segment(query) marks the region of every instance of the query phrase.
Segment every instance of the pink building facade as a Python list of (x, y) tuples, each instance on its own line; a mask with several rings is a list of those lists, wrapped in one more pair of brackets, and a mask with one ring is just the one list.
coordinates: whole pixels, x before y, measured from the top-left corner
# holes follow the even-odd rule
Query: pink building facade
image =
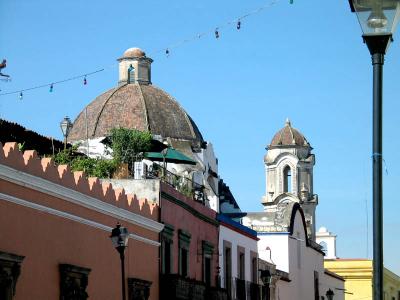
[(39, 159), (35, 151), (20, 152), (16, 143), (7, 143), (0, 146), (0, 299), (122, 299), (120, 258), (118, 253), (113, 247), (109, 237), (112, 229), (118, 221), (130, 231), (128, 246), (125, 252), (125, 278), (129, 299), (159, 299), (159, 234), (164, 227), (159, 221), (159, 205), (125, 194), (124, 189), (113, 189), (111, 184), (101, 184), (97, 178), (86, 178), (83, 172), (71, 172), (67, 166), (57, 166), (48, 158)]
[(219, 232), (219, 224), (216, 219), (216, 212), (191, 198), (185, 196), (167, 184), (161, 183), (161, 221), (165, 226), (161, 236), (161, 266), (160, 299), (223, 299), (223, 291), (216, 289), (219, 284), (218, 280), (219, 270), (218, 240)]

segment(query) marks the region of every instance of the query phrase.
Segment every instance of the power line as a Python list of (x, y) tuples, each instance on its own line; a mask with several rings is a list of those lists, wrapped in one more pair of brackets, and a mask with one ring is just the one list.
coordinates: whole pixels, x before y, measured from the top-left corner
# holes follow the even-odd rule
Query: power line
[[(267, 3), (253, 10), (235, 18), (232, 20), (217, 26), (215, 26), (211, 29), (197, 34), (190, 37), (169, 45), (169, 46), (161, 48), (153, 52), (150, 52), (150, 55), (153, 56), (160, 53), (164, 53), (167, 57), (171, 54), (171, 50), (182, 46), (187, 43), (191, 42), (196, 41), (207, 35), (214, 35), (216, 39), (221, 38), (221, 30), (234, 25), (238, 31), (241, 29), (243, 24), (243, 20), (253, 15), (258, 14), (267, 9), (277, 4), (280, 0), (272, 0)], [(97, 70), (86, 73), (79, 74), (65, 79), (50, 82), (26, 88), (15, 90), (10, 92), (0, 93), (0, 96), (15, 94), (19, 94), (20, 100), (23, 100), (24, 92), (42, 88), (49, 87), (49, 92), (53, 92), (54, 87), (55, 85), (79, 79), (84, 77), (83, 84), (86, 85), (87, 81), (87, 77), (98, 73), (103, 71), (111, 66), (97, 69)], [(293, 4), (293, 0), (289, 0), (289, 4)], [(115, 63), (111, 65), (113, 66), (116, 64)]]

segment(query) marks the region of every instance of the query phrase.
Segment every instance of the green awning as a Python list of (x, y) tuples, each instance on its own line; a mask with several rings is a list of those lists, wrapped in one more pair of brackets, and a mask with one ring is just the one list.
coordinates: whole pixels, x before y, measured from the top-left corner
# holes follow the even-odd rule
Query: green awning
[(145, 158), (146, 158), (153, 161), (164, 161), (164, 158), (166, 163), (186, 164), (195, 165), (196, 163), (196, 161), (195, 161), (174, 148), (170, 148), (166, 149), (165, 155), (161, 152), (146, 152), (145, 154)]

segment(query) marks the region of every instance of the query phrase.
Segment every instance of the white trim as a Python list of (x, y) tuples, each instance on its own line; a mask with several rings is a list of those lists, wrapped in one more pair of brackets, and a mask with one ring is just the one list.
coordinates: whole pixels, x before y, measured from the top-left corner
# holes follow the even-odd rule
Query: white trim
[[(16, 204), (31, 208), (36, 210), (54, 215), (67, 219), (83, 224), (105, 231), (110, 232), (113, 228), (109, 226), (74, 215), (51, 208), (38, 204), (34, 203), (12, 196), (6, 194), (0, 193), (0, 200), (7, 201)], [(135, 234), (130, 233), (129, 237), (135, 240), (139, 241), (155, 246), (160, 246), (160, 243), (156, 241), (139, 236)]]
[(126, 210), (105, 202), (68, 188), (36, 176), (31, 175), (14, 169), (4, 165), (0, 164), (0, 178), (13, 183), (33, 189), (40, 192), (60, 198), (67, 201), (90, 209), (101, 213), (139, 226), (158, 233), (163, 229), (164, 225), (160, 223), (135, 213), (130, 212)]

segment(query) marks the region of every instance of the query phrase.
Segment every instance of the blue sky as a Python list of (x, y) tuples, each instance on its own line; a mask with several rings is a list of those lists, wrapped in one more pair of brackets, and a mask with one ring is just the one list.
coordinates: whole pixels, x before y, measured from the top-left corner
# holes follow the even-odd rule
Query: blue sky
[[(82, 108), (102, 92), (114, 86), (118, 77), (116, 59), (129, 47), (142, 47), (154, 60), (152, 71), (153, 83), (167, 91), (177, 99), (197, 123), (205, 139), (212, 142), (219, 159), (220, 174), (231, 188), (244, 211), (261, 211), (260, 201), (265, 189), (263, 158), (266, 146), (289, 116), (293, 126), (301, 131), (313, 146), (316, 157), (314, 191), (320, 196), (317, 212), (317, 226), (324, 226), (338, 235), (338, 253), (339, 257), (358, 258), (367, 256), (367, 211), (369, 218), (369, 241), (371, 241), (371, 174), (372, 70), (369, 53), (361, 38), (361, 31), (355, 16), (350, 13), (347, 1), (294, 0), (292, 6), (288, 0), (277, 1), (275, 5), (243, 20), (239, 32), (234, 25), (220, 29), (220, 38), (216, 39), (212, 34), (170, 50), (169, 58), (157, 51), (230, 21), (271, 1), (267, 0), (195, 1), (174, 0), (168, 1), (150, 0), (139, 3), (132, 1), (79, 0), (61, 1), (39, 0), (1, 0), (0, 5), (0, 58), (7, 58), (8, 65), (4, 72), (12, 75), (12, 83), (0, 82), (1, 93), (12, 91), (59, 80), (105, 67), (105, 71), (89, 78), (86, 86), (79, 80), (55, 86), (51, 94), (47, 88), (25, 92), (22, 101), (16, 95), (0, 96), (0, 117), (21, 124), (44, 135), (62, 138), (58, 122), (66, 115), (75, 118)], [(396, 158), (400, 143), (398, 136), (399, 87), (400, 47), (395, 34), (395, 41), (388, 51), (384, 73), (384, 157), (388, 172), (384, 175), (385, 265), (400, 274), (400, 262), (397, 255), (399, 244), (394, 231), (400, 227), (398, 212), (400, 207), (395, 183), (399, 181), (400, 161)], [(369, 244), (369, 257), (373, 246)]]

